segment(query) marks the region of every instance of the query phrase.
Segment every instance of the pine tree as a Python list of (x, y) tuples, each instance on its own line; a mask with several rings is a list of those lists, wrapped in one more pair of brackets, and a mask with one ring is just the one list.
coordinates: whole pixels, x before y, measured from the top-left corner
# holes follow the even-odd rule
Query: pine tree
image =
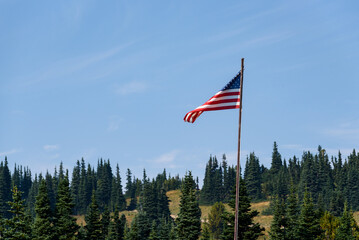
[(153, 188), (154, 183), (149, 182), (149, 179), (147, 178), (145, 170), (143, 172), (143, 179), (142, 183), (143, 189), (140, 199), (141, 210), (147, 215), (149, 221), (152, 222), (153, 220), (157, 220), (157, 204), (156, 193), (154, 187)]
[(293, 181), (291, 181), (290, 193), (287, 200), (287, 211), (286, 209), (287, 217), (287, 227), (286, 234), (288, 238), (288, 239), (295, 240), (300, 240), (297, 238), (298, 220), (298, 219), (300, 212), (297, 194), (296, 191)]
[(148, 219), (145, 212), (140, 211), (135, 217), (132, 221), (130, 230), (127, 232), (125, 240), (139, 240), (148, 239), (151, 229), (151, 224)]
[(127, 197), (131, 197), (132, 189), (133, 191), (132, 180), (132, 174), (130, 169), (127, 169), (126, 178), (127, 179), (126, 186), (126, 191), (125, 196)]
[(80, 162), (81, 161), (77, 160), (76, 165), (73, 170), (72, 174), (71, 189), (72, 198), (74, 199), (74, 213), (79, 213), (81, 209), (80, 208), (81, 203), (80, 202), (80, 194), (79, 196), (80, 190), (80, 181), (81, 181), (80, 177), (81, 167)]
[(160, 240), (160, 239), (157, 232), (158, 232), (156, 221), (153, 221), (152, 224), (150, 233), (148, 239), (151, 240)]
[(305, 191), (304, 197), (303, 204), (301, 208), (301, 212), (299, 217), (298, 230), (298, 238), (303, 239), (309, 240), (313, 240), (317, 239), (322, 235), (322, 231), (320, 227), (319, 217), (314, 207), (313, 201), (311, 197), (310, 196), (309, 192)]
[(278, 173), (282, 166), (282, 162), (280, 153), (278, 151), (278, 147), (276, 142), (274, 142), (272, 156), (271, 168), (270, 169), (271, 172), (274, 176), (277, 172)]
[(188, 172), (185, 176), (181, 191), (180, 209), (180, 213), (178, 214), (177, 223), (177, 235), (179, 240), (197, 240), (200, 234), (201, 228), (201, 213), (195, 191), (195, 183), (192, 176), (191, 172)]
[(33, 239), (40, 240), (50, 240), (54, 239), (54, 228), (52, 224), (52, 214), (50, 205), (50, 201), (48, 197), (47, 191), (46, 180), (41, 180), (39, 188), (39, 192), (36, 198), (35, 209), (36, 215), (35, 220), (33, 226)]
[(24, 207), (24, 201), (21, 196), (22, 193), (18, 190), (17, 186), (14, 186), (12, 192), (12, 201), (8, 202), (10, 206), (10, 213), (12, 214), (12, 218), (5, 220), (5, 227), (3, 235), (4, 239), (13, 240), (28, 240), (32, 239), (31, 234), (31, 228), (29, 224), (31, 221), (30, 217), (25, 214)]
[[(254, 223), (253, 220), (254, 217), (258, 216), (259, 212), (255, 210), (251, 210), (250, 202), (244, 181), (241, 177), (239, 185), (239, 193), (238, 216), (238, 240), (254, 240), (263, 235), (264, 228), (259, 225), (258, 223)], [(233, 239), (234, 233), (234, 224), (235, 218), (234, 214), (230, 213), (225, 213), (223, 217), (224, 217), (227, 223), (224, 228), (223, 233), (221, 237), (224, 240), (229, 240)], [(235, 210), (235, 190), (232, 197), (232, 198), (229, 204), (233, 211)]]
[(204, 225), (201, 236), (200, 240), (208, 240), (212, 239), (209, 237), (211, 237), (209, 228), (208, 224), (204, 224)]
[(173, 227), (173, 220), (171, 219), (161, 218), (158, 227), (158, 235), (159, 239), (164, 240), (171, 240), (171, 231)]
[(121, 211), (125, 210), (126, 208), (126, 200), (123, 194), (121, 179), (119, 167), (118, 163), (116, 166), (116, 176), (117, 177), (113, 178), (112, 189), (112, 194), (111, 198), (112, 206), (112, 210), (116, 209), (116, 208)]
[[(35, 212), (35, 207), (36, 197), (38, 194), (39, 186), (42, 179), (42, 175), (40, 174), (38, 179), (37, 173), (36, 175), (35, 173), (35, 177), (30, 189), (28, 198), (26, 200), (26, 206), (27, 212), (31, 217), (35, 217), (36, 213)], [(38, 180), (39, 178), (40, 180), (40, 181)]]
[(116, 209), (112, 218), (112, 221), (110, 221), (109, 228), (108, 236), (107, 240), (123, 240), (124, 238), (124, 233), (126, 225), (126, 218), (124, 214), (121, 215), (121, 218), (119, 218), (118, 210)]
[(261, 178), (261, 172), (259, 163), (259, 159), (255, 156), (254, 152), (249, 154), (251, 155), (247, 158), (244, 174), (244, 179), (246, 183), (247, 190), (250, 198), (254, 200), (258, 200), (262, 199)]
[(289, 240), (293, 240), (287, 236), (288, 219), (287, 217), (285, 200), (281, 198), (277, 197), (274, 201), (274, 212), (269, 234), (271, 239), (275, 240), (276, 239)]
[(102, 234), (104, 237), (108, 235), (109, 227), (111, 219), (110, 218), (110, 213), (106, 205), (103, 213), (102, 214), (101, 221), (102, 231), (101, 229)]
[(328, 240), (335, 240), (335, 237), (336, 231), (339, 225), (339, 222), (337, 218), (329, 212), (327, 211), (325, 211), (322, 218), (320, 220), (320, 226), (323, 231), (324, 238)]
[(88, 213), (85, 217), (86, 225), (85, 227), (87, 239), (103, 239), (102, 231), (102, 227), (100, 219), (100, 215), (97, 202), (96, 199), (95, 191), (93, 191), (91, 199), (91, 204), (90, 204)]
[(0, 163), (0, 216), (7, 218), (11, 217), (10, 216), (10, 212), (8, 212), (9, 208), (7, 202), (11, 200), (11, 175), (9, 170), (8, 165), (7, 157), (5, 157), (5, 161)]
[(336, 231), (335, 238), (335, 239), (340, 240), (344, 239), (347, 240), (356, 240), (359, 232), (359, 228), (354, 219), (352, 213), (348, 208), (347, 204), (345, 204), (343, 215), (341, 217), (339, 221), (339, 226)]
[(225, 223), (224, 218), (223, 220), (223, 215), (225, 211), (225, 208), (222, 202), (216, 202), (212, 207), (208, 216), (208, 227), (210, 232), (213, 239), (220, 239), (220, 236), (223, 231)]
[(318, 177), (317, 179), (318, 173), (318, 164), (314, 159), (313, 155), (309, 152), (304, 152), (302, 158), (302, 167), (301, 176), (299, 184), (298, 191), (301, 200), (303, 198), (305, 191), (308, 191), (315, 202), (317, 201), (318, 197), (319, 190), (318, 185)]
[(63, 177), (59, 180), (59, 184), (57, 192), (57, 199), (55, 213), (55, 219), (54, 223), (55, 227), (55, 232), (57, 239), (62, 240), (72, 239), (79, 228), (74, 217), (71, 217), (74, 205), (69, 186), (68, 176)]

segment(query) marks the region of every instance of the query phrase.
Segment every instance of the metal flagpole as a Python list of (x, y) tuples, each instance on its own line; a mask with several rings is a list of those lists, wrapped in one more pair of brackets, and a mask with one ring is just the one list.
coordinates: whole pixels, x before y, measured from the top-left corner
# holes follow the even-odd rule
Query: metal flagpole
[(241, 129), (241, 120), (242, 112), (243, 92), (243, 80), (244, 62), (244, 58), (242, 58), (241, 61), (241, 67), (240, 86), (240, 98), (239, 117), (239, 121), (238, 140), (238, 148), (237, 159), (236, 178), (236, 194), (235, 213), (235, 219), (234, 236), (234, 240), (238, 240), (238, 215), (239, 195), (239, 190), (240, 170), (240, 149)]

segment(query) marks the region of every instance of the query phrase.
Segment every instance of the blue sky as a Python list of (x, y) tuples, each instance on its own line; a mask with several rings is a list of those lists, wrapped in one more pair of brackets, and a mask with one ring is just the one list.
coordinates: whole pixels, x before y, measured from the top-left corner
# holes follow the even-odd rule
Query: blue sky
[(0, 0), (0, 159), (7, 155), (11, 166), (15, 163), (31, 167), (32, 172), (51, 171), (62, 161), (71, 170), (77, 160), (82, 158), (94, 165), (99, 158), (110, 159), (113, 164), (118, 163), (123, 174), (128, 167), (140, 178), (144, 167), (152, 178), (164, 168), (170, 173), (183, 175), (187, 169), (202, 178), (205, 166), (210, 154), (220, 156), (225, 152), (231, 165), (235, 163), (237, 146), (238, 110), (206, 112), (193, 124), (183, 122), (184, 115), (203, 103), (226, 84), (240, 70), (240, 59), (245, 57), (242, 129), (242, 164), (249, 152), (254, 151), (264, 165), (269, 166), (273, 142), (277, 141), (281, 154), (287, 159), (306, 150), (315, 151), (319, 143), (331, 154), (336, 154), (339, 149), (346, 155), (354, 148), (359, 148), (359, 94), (359, 24), (359, 3), (355, 1), (223, 1), (94, 1), (28, 1)]

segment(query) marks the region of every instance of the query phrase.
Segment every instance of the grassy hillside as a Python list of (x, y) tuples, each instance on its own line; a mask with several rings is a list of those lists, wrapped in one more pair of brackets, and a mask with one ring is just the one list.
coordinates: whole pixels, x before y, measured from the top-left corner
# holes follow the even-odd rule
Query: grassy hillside
[[(176, 218), (180, 210), (179, 203), (180, 205), (180, 190), (174, 190), (172, 191), (167, 192), (167, 195), (170, 201), (169, 204), (169, 208), (171, 212), (171, 217)], [(255, 218), (256, 223), (257, 222), (261, 224), (260, 225), (266, 228), (266, 235), (268, 235), (268, 231), (272, 220), (272, 216), (263, 216), (260, 214), (259, 216)], [(269, 202), (267, 201), (265, 202), (253, 203), (252, 205), (252, 209), (254, 209), (260, 212), (260, 213), (265, 209), (269, 207)], [(123, 211), (119, 213), (121, 214), (125, 214), (127, 221), (130, 223), (133, 219), (137, 213), (137, 209), (133, 211)], [(208, 219), (208, 215), (210, 211), (211, 207), (212, 206), (200, 206), (202, 213), (202, 217), (201, 215), (202, 220)], [(85, 216), (81, 215), (79, 216), (75, 216), (79, 225), (85, 225), (84, 217)], [(231, 211), (231, 208), (227, 205), (229, 204), (225, 204), (227, 211)], [(359, 219), (359, 213), (355, 215), (357, 220), (358, 217)]]

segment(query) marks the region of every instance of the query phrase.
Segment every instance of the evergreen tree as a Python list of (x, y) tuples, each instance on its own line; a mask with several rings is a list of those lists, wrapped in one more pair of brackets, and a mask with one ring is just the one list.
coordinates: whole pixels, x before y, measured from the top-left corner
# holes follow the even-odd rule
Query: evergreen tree
[(343, 195), (339, 190), (335, 190), (333, 193), (331, 198), (330, 201), (329, 209), (332, 214), (337, 217), (341, 216), (343, 212), (344, 208), (344, 199)]
[(210, 232), (213, 239), (220, 239), (220, 236), (223, 231), (225, 223), (224, 218), (223, 220), (223, 215), (225, 211), (225, 208), (222, 202), (216, 202), (212, 207), (209, 214), (208, 215), (208, 227)]
[(288, 171), (285, 160), (284, 159), (284, 164), (277, 174), (277, 176), (275, 176), (274, 181), (273, 193), (281, 199), (286, 200), (286, 198), (288, 194), (288, 180), (289, 176)]
[(110, 222), (111, 221), (110, 217), (110, 213), (107, 207), (105, 206), (104, 212), (102, 213), (101, 222), (102, 229), (101, 231), (103, 236), (106, 237), (108, 234)]
[(157, 230), (157, 225), (155, 221), (154, 222), (153, 220), (151, 229), (148, 239), (151, 240), (160, 240), (160, 239), (157, 233), (158, 229)]
[(115, 210), (114, 214), (112, 218), (112, 221), (110, 221), (108, 236), (107, 240), (122, 240), (124, 239), (124, 235), (126, 224), (126, 218), (124, 214), (121, 215), (121, 218), (119, 218), (118, 210)]
[(271, 167), (269, 172), (270, 176), (269, 180), (270, 180), (267, 185), (266, 190), (267, 190), (269, 194), (278, 194), (275, 192), (276, 188), (278, 179), (277, 173), (278, 174), (282, 167), (283, 166), (281, 156), (278, 150), (278, 147), (276, 142), (274, 142), (272, 156)]
[(126, 178), (127, 179), (126, 186), (126, 191), (125, 196), (127, 197), (131, 197), (132, 192), (133, 188), (132, 183), (132, 174), (130, 170), (131, 169), (127, 169)]
[(204, 224), (204, 225), (201, 236), (200, 240), (208, 240), (212, 239), (209, 237), (211, 237), (209, 228), (208, 224)]
[(298, 226), (298, 219), (300, 212), (298, 200), (295, 187), (293, 182), (292, 180), (290, 189), (290, 193), (287, 200), (287, 211), (286, 209), (287, 217), (287, 227), (286, 234), (288, 239), (295, 240), (300, 240), (296, 237), (298, 236), (297, 232)]
[(318, 177), (317, 179), (318, 173), (318, 164), (314, 159), (313, 155), (309, 152), (304, 152), (302, 158), (302, 167), (301, 176), (298, 189), (299, 194), (301, 199), (303, 198), (305, 191), (308, 191), (311, 195), (313, 200), (316, 202), (318, 198), (319, 189), (318, 186)]
[(247, 158), (244, 174), (244, 179), (246, 183), (247, 190), (250, 198), (254, 200), (258, 200), (262, 199), (261, 178), (261, 171), (259, 163), (259, 159), (255, 156), (254, 152), (249, 154), (251, 155)]
[(50, 173), (48, 172), (46, 172), (45, 178), (47, 189), (48, 194), (50, 202), (51, 210), (54, 211), (55, 209), (56, 197), (54, 189), (54, 180)]
[(278, 151), (278, 147), (276, 142), (274, 142), (272, 156), (271, 168), (270, 169), (271, 172), (274, 176), (277, 172), (278, 173), (282, 166), (282, 162), (280, 153)]
[(102, 227), (100, 219), (100, 215), (98, 205), (96, 200), (95, 191), (93, 191), (91, 199), (91, 204), (90, 204), (88, 213), (85, 217), (86, 225), (85, 227), (87, 239), (103, 239), (102, 231)]
[(79, 196), (80, 190), (80, 186), (81, 176), (80, 178), (81, 168), (80, 162), (81, 161), (77, 160), (76, 165), (73, 170), (72, 174), (71, 189), (72, 198), (74, 199), (74, 213), (78, 213), (81, 211), (80, 206), (81, 206), (80, 199), (80, 194)]
[(50, 201), (48, 197), (47, 191), (46, 180), (41, 180), (39, 188), (39, 192), (36, 198), (35, 209), (36, 215), (35, 220), (33, 226), (33, 239), (40, 240), (50, 240), (54, 239), (52, 220), (52, 214), (50, 205)]
[(140, 200), (141, 207), (140, 211), (141, 209), (147, 216), (149, 221), (152, 222), (153, 220), (157, 220), (157, 202), (155, 189), (153, 187), (154, 184), (150, 182), (146, 175), (145, 169), (143, 172), (143, 179), (142, 183), (143, 189)]
[(10, 206), (10, 213), (12, 214), (12, 218), (5, 220), (5, 224), (3, 235), (4, 239), (13, 240), (28, 240), (32, 239), (31, 234), (31, 228), (29, 224), (31, 221), (30, 217), (25, 214), (24, 205), (24, 200), (22, 200), (21, 193), (15, 184), (12, 191), (12, 201), (8, 202)]
[(140, 211), (135, 217), (132, 222), (131, 225), (131, 227), (129, 231), (126, 236), (126, 240), (143, 240), (148, 239), (151, 229), (151, 224), (148, 219), (145, 212)]
[(173, 227), (173, 220), (171, 219), (161, 218), (158, 227), (158, 235), (159, 239), (164, 240), (171, 240), (171, 231)]
[(347, 204), (345, 204), (343, 215), (341, 217), (339, 222), (339, 226), (336, 231), (335, 238), (335, 239), (342, 240), (353, 240), (357, 239), (359, 232), (359, 228), (354, 219), (352, 213), (348, 208)]
[(11, 217), (10, 216), (9, 207), (7, 203), (11, 200), (11, 175), (9, 170), (8, 165), (7, 157), (5, 157), (5, 161), (0, 163), (0, 216), (7, 218)]
[(27, 212), (31, 217), (35, 217), (36, 213), (35, 212), (35, 207), (36, 197), (38, 194), (39, 187), (40, 183), (43, 179), (41, 173), (39, 176), (39, 181), (36, 173), (35, 176), (35, 177), (30, 189), (28, 198), (26, 200), (26, 208)]
[(311, 240), (312, 239), (317, 239), (322, 236), (322, 231), (320, 227), (319, 217), (314, 207), (313, 201), (311, 197), (310, 196), (309, 192), (305, 192), (304, 197), (303, 204), (301, 208), (301, 212), (299, 217), (298, 230), (298, 237), (301, 239)]
[(62, 176), (59, 181), (58, 189), (57, 194), (57, 199), (55, 213), (55, 232), (58, 240), (63, 240), (72, 239), (79, 228), (74, 217), (71, 217), (74, 205), (69, 186), (68, 176), (64, 177)]
[(199, 207), (198, 201), (196, 197), (195, 186), (196, 188), (191, 172), (188, 172), (185, 176), (181, 191), (180, 210), (177, 220), (177, 235), (179, 240), (197, 240), (200, 234), (201, 228), (201, 211)]
[[(261, 227), (258, 223), (254, 223), (253, 220), (254, 217), (258, 216), (259, 212), (255, 210), (251, 210), (250, 205), (250, 199), (248, 196), (244, 180), (241, 177), (239, 185), (239, 193), (238, 216), (238, 240), (253, 240), (258, 238), (258, 237), (263, 235), (264, 228)], [(224, 240), (229, 240), (233, 239), (234, 233), (234, 224), (235, 218), (234, 214), (230, 213), (225, 213), (224, 217), (227, 223), (224, 228), (223, 233), (221, 237)], [(233, 211), (235, 210), (235, 191), (229, 204)]]
[(321, 206), (323, 208), (328, 209), (330, 204), (330, 200), (332, 196), (334, 188), (333, 178), (332, 173), (332, 171), (328, 157), (328, 155), (326, 154), (324, 149), (320, 146), (318, 148), (318, 153), (316, 156), (318, 163), (318, 198), (320, 194), (321, 195), (323, 203)]
[(275, 200), (274, 207), (274, 214), (270, 229), (269, 236), (270, 234), (270, 239), (272, 239), (293, 240), (287, 236), (287, 232), (288, 222), (286, 210), (285, 200), (281, 198), (277, 197)]
[(337, 229), (339, 225), (339, 222), (337, 218), (329, 212), (327, 211), (325, 211), (322, 218), (320, 220), (320, 226), (323, 231), (324, 238), (328, 240), (335, 240), (335, 234)]
[(123, 194), (121, 179), (119, 167), (118, 163), (116, 166), (116, 176), (117, 177), (113, 178), (112, 189), (112, 194), (111, 198), (112, 204), (112, 210), (116, 209), (116, 208), (121, 211), (125, 210), (126, 208), (126, 200)]
[(99, 165), (98, 163), (97, 172), (97, 176), (96, 181), (98, 183), (94, 186), (96, 186), (97, 196), (98, 203), (101, 210), (103, 210), (105, 206), (109, 206), (109, 205), (111, 198), (111, 193), (112, 185), (111, 187), (112, 181), (112, 171), (109, 160), (104, 162), (101, 158)]

